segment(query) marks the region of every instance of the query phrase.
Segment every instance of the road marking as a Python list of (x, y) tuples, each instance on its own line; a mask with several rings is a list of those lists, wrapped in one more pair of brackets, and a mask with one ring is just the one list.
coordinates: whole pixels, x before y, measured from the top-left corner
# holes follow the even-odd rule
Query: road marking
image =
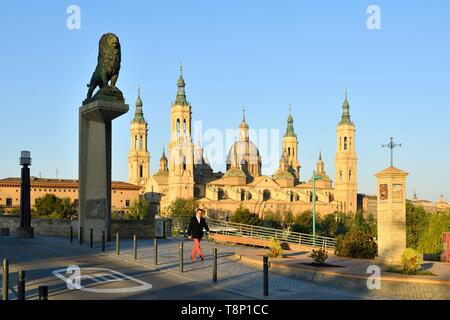
[[(109, 294), (126, 293), (151, 290), (152, 285), (143, 281), (111, 269), (99, 268), (81, 268), (74, 266), (69, 267), (52, 271), (52, 274), (66, 283), (69, 290), (73, 290), (75, 289), (87, 292), (96, 293), (107, 293)], [(130, 281), (139, 284), (139, 285), (129, 287), (100, 289), (82, 285), (82, 281), (87, 279), (92, 280), (96, 286), (103, 284), (118, 283), (126, 281)], [(70, 276), (65, 276), (66, 273)]]

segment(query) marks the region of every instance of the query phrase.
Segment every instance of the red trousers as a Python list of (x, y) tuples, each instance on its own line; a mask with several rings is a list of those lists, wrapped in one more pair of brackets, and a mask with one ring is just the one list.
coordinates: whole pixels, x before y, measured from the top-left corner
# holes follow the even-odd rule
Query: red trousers
[(191, 254), (191, 258), (194, 259), (195, 259), (196, 255), (197, 252), (200, 258), (201, 257), (203, 256), (200, 246), (200, 239), (193, 238), (194, 242), (194, 246)]

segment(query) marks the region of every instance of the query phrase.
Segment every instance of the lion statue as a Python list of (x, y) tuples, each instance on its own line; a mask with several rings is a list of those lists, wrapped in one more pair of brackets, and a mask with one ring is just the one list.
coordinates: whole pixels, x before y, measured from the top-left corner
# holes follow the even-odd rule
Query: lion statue
[[(121, 48), (118, 37), (112, 33), (106, 33), (100, 38), (99, 45), (98, 62), (96, 68), (88, 85), (88, 91), (85, 103), (95, 100), (97, 96), (112, 96), (116, 99), (123, 100), (123, 96), (119, 89), (115, 86), (119, 75), (121, 60)], [(92, 95), (94, 91), (99, 86), (99, 90), (93, 98)]]

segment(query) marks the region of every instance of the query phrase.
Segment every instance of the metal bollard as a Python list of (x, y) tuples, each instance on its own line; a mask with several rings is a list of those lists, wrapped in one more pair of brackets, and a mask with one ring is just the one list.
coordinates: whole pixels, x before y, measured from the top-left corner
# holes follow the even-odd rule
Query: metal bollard
[(93, 248), (93, 230), (91, 227), (90, 232), (90, 248)]
[(25, 272), (24, 270), (20, 270), (18, 273), (18, 277), (17, 292), (17, 296), (18, 300), (25, 300)]
[(137, 239), (135, 234), (134, 233), (133, 240), (133, 248), (134, 254), (133, 252), (134, 258), (136, 261), (137, 259)]
[(70, 226), (70, 243), (73, 243), (73, 228), (74, 227)]
[(179, 252), (180, 258), (180, 263), (179, 268), (181, 273), (185, 272), (184, 271), (184, 264), (183, 257), (184, 259), (183, 255), (184, 251), (183, 249), (184, 243), (182, 242), (180, 242)]
[(2, 276), (3, 274), (2, 281), (2, 294), (3, 300), (8, 300), (9, 276), (9, 263), (8, 259), (3, 259), (2, 270)]
[(263, 258), (263, 292), (264, 296), (268, 296), (269, 294), (268, 289), (269, 291), (268, 284), (268, 268), (269, 270), (268, 262), (268, 258), (269, 257), (265, 256)]
[(116, 233), (116, 254), (119, 255), (120, 255), (120, 246), (119, 237), (119, 233)]
[(83, 229), (81, 226), (79, 229), (79, 244), (82, 245), (83, 241)]
[(38, 290), (39, 292), (39, 300), (48, 300), (48, 286), (39, 286)]
[(102, 250), (104, 253), (105, 249), (105, 231), (102, 231)]
[(157, 265), (158, 263), (158, 253), (157, 242), (157, 238), (155, 238), (154, 241), (154, 265)]
[(217, 282), (217, 248), (214, 248), (213, 251), (213, 282)]

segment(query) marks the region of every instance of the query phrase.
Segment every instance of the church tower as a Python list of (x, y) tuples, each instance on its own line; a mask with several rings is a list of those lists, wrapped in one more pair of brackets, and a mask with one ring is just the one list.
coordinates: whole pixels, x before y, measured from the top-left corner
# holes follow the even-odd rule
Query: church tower
[(171, 108), (171, 139), (169, 145), (169, 198), (172, 201), (178, 198), (188, 199), (194, 197), (194, 146), (191, 135), (191, 118), (192, 112), (190, 104), (186, 101), (185, 86), (185, 82), (182, 75), (182, 66), (180, 66), (180, 76), (177, 83), (178, 89), (176, 99)]
[(350, 118), (349, 105), (346, 91), (345, 96), (345, 100), (343, 104), (343, 111), (341, 120), (337, 127), (337, 150), (335, 160), (335, 191), (334, 198), (338, 203), (338, 210), (345, 213), (356, 213), (357, 207), (357, 159), (355, 151), (355, 127)]
[(129, 182), (136, 185), (144, 186), (149, 177), (149, 171), (150, 155), (147, 148), (147, 139), (148, 125), (144, 118), (142, 107), (143, 103), (140, 96), (140, 89), (138, 89), (138, 96), (135, 103), (136, 107), (135, 114), (130, 127), (130, 149), (128, 158), (129, 168)]
[(290, 107), (287, 123), (287, 127), (286, 132), (283, 138), (282, 146), (283, 150), (281, 151), (286, 153), (289, 165), (290, 166), (289, 171), (294, 177), (297, 182), (300, 180), (300, 165), (298, 159), (298, 141), (297, 136), (294, 130), (293, 122), (293, 118), (291, 114), (291, 109)]

